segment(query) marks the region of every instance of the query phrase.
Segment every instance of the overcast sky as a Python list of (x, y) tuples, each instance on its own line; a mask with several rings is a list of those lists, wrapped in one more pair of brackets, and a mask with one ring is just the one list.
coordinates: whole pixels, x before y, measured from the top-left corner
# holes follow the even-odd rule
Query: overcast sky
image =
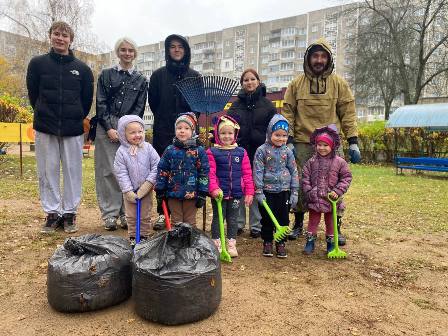
[(94, 0), (95, 10), (92, 19), (92, 31), (111, 48), (117, 39), (123, 36), (127, 36), (135, 40), (138, 45), (152, 44), (164, 40), (169, 34), (176, 33), (189, 36), (221, 30), (226, 28), (259, 21), (267, 21), (296, 15), (323, 8), (335, 6), (348, 1), (334, 0), (234, 0), (177, 0), (173, 1), (167, 0)]

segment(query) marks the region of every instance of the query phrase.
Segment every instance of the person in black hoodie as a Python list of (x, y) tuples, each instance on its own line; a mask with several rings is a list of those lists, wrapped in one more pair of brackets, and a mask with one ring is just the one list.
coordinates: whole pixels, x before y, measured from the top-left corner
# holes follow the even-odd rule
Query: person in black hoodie
[[(236, 119), (240, 126), (237, 143), (247, 151), (251, 165), (252, 166), (255, 153), (258, 147), (265, 143), (266, 139), (266, 133), (268, 125), (273, 116), (277, 113), (276, 109), (270, 100), (266, 98), (266, 88), (264, 84), (260, 82), (259, 75), (255, 69), (249, 68), (244, 70), (240, 78), (240, 83), (242, 87), (238, 94), (238, 98), (232, 105), (228, 111), (228, 115)], [(249, 218), (250, 226), (250, 234), (252, 238), (260, 238), (261, 226), (260, 222), (261, 218), (257, 202), (253, 202), (250, 208)], [(239, 225), (238, 225), (240, 234), (245, 226), (245, 209), (244, 205), (240, 208)]]
[(143, 118), (147, 94), (147, 80), (145, 76), (134, 68), (133, 62), (137, 56), (137, 45), (130, 37), (119, 38), (115, 45), (115, 52), (119, 60), (118, 64), (102, 71), (98, 79), (96, 99), (96, 110), (98, 123), (95, 140), (95, 178), (97, 198), (102, 215), (105, 229), (111, 231), (117, 229), (117, 219), (120, 218), (120, 227), (127, 230), (127, 224), (123, 206), (123, 196), (114, 174), (114, 161), (116, 153), (120, 145), (117, 128), (119, 119), (125, 115), (137, 115)]
[[(165, 39), (165, 57), (166, 65), (154, 71), (150, 78), (148, 92), (148, 102), (154, 117), (153, 140), (153, 146), (161, 157), (165, 149), (172, 143), (175, 133), (174, 127), (176, 119), (180, 114), (191, 111), (191, 110), (179, 91), (175, 88), (175, 83), (187, 77), (198, 77), (199, 73), (189, 67), (191, 56), (190, 48), (187, 40), (182, 35), (172, 34)], [(155, 230), (164, 228), (164, 215), (159, 213), (159, 217), (153, 227)]]
[[(47, 215), (45, 224), (41, 232), (50, 234), (62, 225), (66, 233), (73, 233), (77, 231), (76, 214), (81, 198), (82, 186), (82, 149), (84, 140), (83, 120), (88, 115), (93, 99), (93, 75), (91, 69), (85, 64), (76, 58), (70, 48), (74, 38), (74, 33), (72, 29), (67, 23), (59, 21), (53, 23), (49, 31), (50, 42), (52, 47), (49, 53), (32, 58), (28, 66), (26, 80), (30, 103), (34, 111), (33, 127), (36, 131), (35, 138), (35, 147), (39, 184), (40, 199), (43, 209)], [(62, 163), (64, 185), (62, 193), (60, 189), (60, 167)]]

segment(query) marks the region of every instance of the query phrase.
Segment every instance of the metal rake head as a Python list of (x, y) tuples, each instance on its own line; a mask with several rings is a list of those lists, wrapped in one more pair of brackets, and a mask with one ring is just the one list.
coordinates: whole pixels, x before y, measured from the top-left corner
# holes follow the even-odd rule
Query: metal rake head
[(222, 111), (232, 95), (234, 94), (239, 84), (236, 80), (223, 76), (207, 75), (206, 76), (192, 77), (185, 78), (175, 84), (187, 102), (193, 112), (196, 112), (209, 114), (215, 112)]

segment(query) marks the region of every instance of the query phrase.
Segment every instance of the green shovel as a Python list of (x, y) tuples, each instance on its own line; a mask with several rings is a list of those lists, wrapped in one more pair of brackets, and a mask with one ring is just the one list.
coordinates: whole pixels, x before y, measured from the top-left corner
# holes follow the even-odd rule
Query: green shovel
[(337, 202), (341, 199), (332, 200), (329, 195), (327, 197), (328, 199), (332, 205), (333, 222), (334, 230), (334, 248), (329, 253), (328, 251), (327, 257), (331, 259), (343, 259), (347, 257), (347, 253), (340, 249), (339, 248), (338, 236), (337, 219)]
[(269, 215), (271, 219), (275, 226), (274, 240), (277, 242), (280, 242), (286, 238), (290, 231), (290, 228), (287, 226), (280, 226), (280, 225), (271, 210), (266, 201), (267, 200), (262, 200), (262, 204), (266, 211)]
[(220, 260), (226, 262), (231, 263), (232, 259), (226, 248), (226, 244), (224, 228), (224, 223), (222, 209), (222, 202), (223, 196), (221, 193), (215, 200), (217, 204), (219, 223), (220, 235), (221, 247)]

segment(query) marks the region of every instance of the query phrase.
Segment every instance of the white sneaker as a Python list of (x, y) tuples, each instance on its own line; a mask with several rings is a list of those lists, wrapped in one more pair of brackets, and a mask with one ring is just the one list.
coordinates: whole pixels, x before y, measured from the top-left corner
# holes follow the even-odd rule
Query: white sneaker
[(221, 246), (221, 242), (220, 239), (213, 239), (213, 241), (219, 252), (220, 254), (222, 250)]
[(236, 240), (234, 239), (229, 239), (228, 242), (228, 252), (231, 257), (238, 257), (238, 253), (236, 247)]

